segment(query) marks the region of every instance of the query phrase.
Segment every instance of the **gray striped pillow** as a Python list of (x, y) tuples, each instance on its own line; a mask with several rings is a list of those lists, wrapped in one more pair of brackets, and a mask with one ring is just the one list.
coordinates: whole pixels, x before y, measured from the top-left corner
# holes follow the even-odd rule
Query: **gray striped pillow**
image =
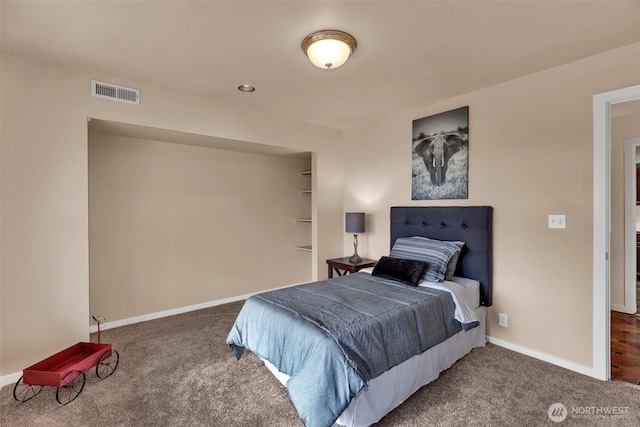
[(453, 243), (435, 240), (415, 236), (406, 238), (398, 238), (394, 244), (390, 252), (390, 257), (421, 261), (426, 262), (428, 266), (424, 275), (424, 279), (431, 282), (442, 282), (445, 278), (448, 264), (452, 257), (460, 251), (459, 246)]

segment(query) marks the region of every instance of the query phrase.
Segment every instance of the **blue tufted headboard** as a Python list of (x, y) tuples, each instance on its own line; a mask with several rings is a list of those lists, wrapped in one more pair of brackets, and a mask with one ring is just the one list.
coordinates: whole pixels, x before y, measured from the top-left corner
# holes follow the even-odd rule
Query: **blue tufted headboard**
[(390, 227), (391, 233), (390, 248), (398, 237), (420, 236), (440, 240), (452, 240), (465, 242), (456, 270), (455, 275), (478, 280), (481, 284), (480, 304), (487, 307), (492, 305), (492, 206), (440, 207), (412, 207), (391, 207), (390, 218)]

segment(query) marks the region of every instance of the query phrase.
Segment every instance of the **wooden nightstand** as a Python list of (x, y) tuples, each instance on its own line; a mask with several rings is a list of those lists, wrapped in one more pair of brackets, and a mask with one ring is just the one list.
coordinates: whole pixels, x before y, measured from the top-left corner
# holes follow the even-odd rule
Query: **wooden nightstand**
[(358, 263), (353, 263), (349, 261), (349, 257), (343, 257), (341, 258), (329, 259), (325, 261), (328, 265), (328, 277), (332, 279), (334, 271), (339, 277), (348, 273), (354, 273), (364, 268), (372, 267), (376, 265), (377, 260), (369, 259), (364, 259)]

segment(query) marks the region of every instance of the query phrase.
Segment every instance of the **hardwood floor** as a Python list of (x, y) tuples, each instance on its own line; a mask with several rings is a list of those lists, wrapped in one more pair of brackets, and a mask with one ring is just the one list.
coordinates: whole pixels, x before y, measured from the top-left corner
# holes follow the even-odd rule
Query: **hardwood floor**
[[(623, 381), (635, 384), (640, 384), (640, 312), (634, 315), (611, 311), (611, 379), (617, 381)], [(640, 284), (637, 291), (638, 299), (638, 305), (640, 308)]]

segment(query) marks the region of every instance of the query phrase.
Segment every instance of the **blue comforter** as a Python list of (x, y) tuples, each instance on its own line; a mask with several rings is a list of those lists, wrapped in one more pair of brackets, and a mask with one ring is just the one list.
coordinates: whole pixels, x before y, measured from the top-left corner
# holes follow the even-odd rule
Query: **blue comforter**
[(246, 347), (260, 357), (269, 361), (290, 378), (286, 385), (295, 408), (307, 427), (330, 427), (368, 381), (396, 365), (445, 340), (461, 330), (461, 324), (453, 318), (455, 306), (450, 293), (434, 289), (410, 286), (364, 273), (357, 273), (323, 281), (310, 283), (263, 293), (247, 298), (226, 340), (239, 360)]

